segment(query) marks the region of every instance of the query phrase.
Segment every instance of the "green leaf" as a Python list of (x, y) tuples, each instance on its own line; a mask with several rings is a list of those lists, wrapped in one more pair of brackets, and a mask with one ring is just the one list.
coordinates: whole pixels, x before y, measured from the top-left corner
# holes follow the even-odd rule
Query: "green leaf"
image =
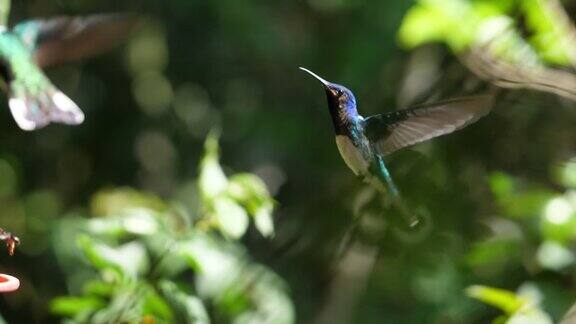
[(221, 197), (214, 201), (214, 218), (217, 222), (219, 229), (226, 235), (232, 238), (237, 239), (243, 236), (248, 228), (249, 220), (246, 210), (243, 208), (232, 199), (225, 197)]
[(135, 242), (128, 243), (118, 248), (112, 248), (104, 244), (95, 242), (93, 239), (86, 235), (78, 236), (78, 245), (90, 263), (99, 270), (112, 269), (116, 270), (119, 275), (123, 276), (136, 277), (139, 273), (144, 272), (147, 267), (148, 261), (145, 249), (141, 243)]
[(229, 244), (216, 239), (214, 236), (200, 233), (185, 241), (182, 241), (179, 245), (178, 254), (188, 261), (192, 269), (197, 272), (197, 286), (198, 290), (202, 296), (215, 296), (229, 287), (234, 285), (238, 278), (239, 273), (244, 265), (241, 259), (243, 251), (235, 245)]
[(235, 175), (230, 178), (230, 182), (228, 190), (229, 195), (238, 202), (245, 206), (249, 213), (253, 215), (256, 227), (261, 234), (266, 237), (270, 237), (274, 235), (274, 229), (272, 217), (272, 213), (274, 206), (273, 200), (264, 182), (258, 177), (254, 175), (245, 173)]
[(273, 209), (273, 206), (270, 202), (269, 204), (265, 204), (259, 208), (254, 217), (255, 225), (259, 232), (265, 237), (272, 237), (275, 235), (274, 228), (272, 213)]
[(573, 28), (567, 20), (568, 16), (564, 16), (556, 10), (555, 6), (550, 4), (550, 1), (534, 0), (525, 0), (521, 2), (526, 21), (527, 27), (534, 33), (530, 40), (538, 52), (541, 58), (550, 63), (561, 65), (567, 65), (571, 63), (573, 59), (571, 57), (576, 49), (573, 43), (571, 32)]
[(202, 301), (198, 297), (187, 294), (180, 290), (177, 285), (172, 282), (164, 280), (159, 285), (159, 289), (162, 295), (174, 311), (178, 323), (196, 323), (201, 324), (206, 323), (210, 323), (210, 319)]
[(258, 176), (252, 174), (244, 173), (240, 173), (242, 174), (237, 174), (231, 177), (229, 186), (228, 191), (231, 197), (241, 202), (247, 202), (251, 200), (266, 200), (271, 199), (269, 192), (265, 184)]
[(447, 34), (446, 31), (450, 29), (452, 22), (450, 18), (445, 16), (444, 12), (433, 7), (422, 5), (417, 5), (410, 9), (405, 16), (399, 31), (399, 37), (401, 44), (407, 48), (411, 49), (430, 42), (442, 42), (446, 41)]
[(210, 134), (205, 143), (205, 152), (200, 164), (200, 173), (198, 182), (200, 191), (204, 199), (213, 199), (217, 196), (225, 192), (228, 186), (228, 180), (219, 163), (219, 152), (218, 139), (216, 135)]
[(159, 230), (160, 224), (159, 225), (158, 214), (154, 211), (149, 209), (141, 208), (137, 208), (133, 209), (127, 210), (121, 218), (122, 222), (122, 226), (127, 233), (138, 235), (152, 235), (156, 234)]
[(98, 280), (91, 280), (84, 285), (83, 289), (84, 295), (91, 295), (101, 297), (108, 297), (113, 294), (116, 287), (112, 284), (108, 283)]
[(152, 289), (149, 289), (145, 297), (143, 305), (143, 315), (152, 315), (156, 318), (160, 318), (170, 322), (174, 322), (174, 315), (172, 310), (167, 302)]
[(58, 297), (53, 299), (50, 306), (50, 311), (54, 314), (62, 316), (73, 316), (81, 312), (93, 311), (105, 307), (106, 303), (100, 299), (95, 297)]
[[(154, 271), (158, 276), (171, 278), (177, 276), (188, 269), (194, 264), (194, 260), (186, 260), (178, 253), (180, 242), (176, 240), (173, 234), (164, 232), (160, 234), (148, 237), (147, 236), (145, 241), (147, 249), (154, 266)], [(195, 269), (193, 265), (191, 269)]]
[(510, 315), (514, 313), (522, 307), (526, 302), (526, 300), (518, 296), (513, 292), (507, 290), (478, 285), (476, 285), (466, 288), (466, 294), (470, 297), (476, 299), (500, 309)]

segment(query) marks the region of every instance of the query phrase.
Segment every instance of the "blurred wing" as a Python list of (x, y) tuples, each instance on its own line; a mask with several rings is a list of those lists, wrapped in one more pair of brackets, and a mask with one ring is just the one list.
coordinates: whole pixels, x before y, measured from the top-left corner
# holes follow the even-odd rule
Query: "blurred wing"
[(489, 112), (493, 104), (493, 95), (484, 95), (473, 97), (461, 98), (432, 104), (416, 108), (397, 111), (368, 117), (364, 122), (365, 132), (370, 141), (376, 144), (376, 148), (380, 154), (386, 155), (399, 149), (456, 131), (478, 120)]
[(46, 20), (34, 20), (21, 23), (15, 26), (14, 30), (29, 48), (34, 51), (34, 57), (38, 64), (43, 67), (59, 64), (68, 61), (77, 60), (99, 54), (110, 50), (126, 39), (135, 28), (139, 21), (135, 16), (120, 14), (102, 14), (83, 17), (62, 17)]
[(574, 73), (558, 69), (541, 66), (525, 66), (508, 62), (493, 55), (490, 47), (481, 47), (479, 48), (473, 48), (460, 56), (461, 62), (479, 77), (500, 87), (512, 89), (528, 89), (556, 94), (570, 100), (576, 101), (576, 77)]

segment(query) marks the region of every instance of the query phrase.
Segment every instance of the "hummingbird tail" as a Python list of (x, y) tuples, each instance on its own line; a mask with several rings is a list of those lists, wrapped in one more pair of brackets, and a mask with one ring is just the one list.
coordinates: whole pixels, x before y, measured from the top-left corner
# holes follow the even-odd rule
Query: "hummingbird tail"
[(76, 104), (62, 92), (50, 84), (47, 89), (36, 93), (32, 91), (15, 91), (14, 87), (10, 88), (9, 106), (12, 114), (19, 127), (24, 130), (29, 131), (41, 128), (53, 122), (74, 125), (81, 124), (84, 119), (84, 114)]
[(407, 224), (410, 228), (414, 228), (420, 224), (420, 220), (418, 216), (410, 211), (401, 195), (385, 165), (382, 157), (377, 155), (378, 170), (379, 180), (384, 183), (388, 192), (390, 196), (390, 199), (393, 205), (400, 213), (405, 220)]

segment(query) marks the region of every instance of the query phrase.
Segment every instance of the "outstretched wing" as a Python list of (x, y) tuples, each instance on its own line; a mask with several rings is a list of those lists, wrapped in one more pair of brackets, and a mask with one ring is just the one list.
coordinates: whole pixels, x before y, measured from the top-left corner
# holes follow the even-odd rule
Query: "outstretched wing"
[(483, 95), (482, 96), (468, 97), (435, 103), (411, 109), (401, 110), (368, 117), (364, 122), (364, 126), (367, 137), (373, 143), (380, 154), (385, 155), (405, 147), (456, 131), (478, 120), (489, 112), (493, 104), (493, 95)]
[(14, 32), (18, 34), (25, 44), (33, 51), (36, 62), (43, 67), (59, 64), (67, 61), (76, 60), (102, 53), (111, 49), (119, 44), (135, 29), (139, 21), (134, 15), (118, 14), (101, 14), (84, 17), (59, 17), (47, 20), (33, 20), (20, 23), (14, 27)]

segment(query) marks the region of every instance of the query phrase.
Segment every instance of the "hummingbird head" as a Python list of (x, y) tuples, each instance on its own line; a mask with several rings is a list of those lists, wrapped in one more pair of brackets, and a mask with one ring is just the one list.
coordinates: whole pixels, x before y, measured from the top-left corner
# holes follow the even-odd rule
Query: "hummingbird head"
[(299, 68), (312, 76), (323, 84), (326, 91), (327, 96), (330, 109), (338, 112), (348, 114), (355, 115), (357, 114), (356, 107), (356, 102), (354, 94), (350, 90), (345, 87), (341, 85), (329, 82), (319, 76), (313, 72), (305, 68), (301, 67)]

